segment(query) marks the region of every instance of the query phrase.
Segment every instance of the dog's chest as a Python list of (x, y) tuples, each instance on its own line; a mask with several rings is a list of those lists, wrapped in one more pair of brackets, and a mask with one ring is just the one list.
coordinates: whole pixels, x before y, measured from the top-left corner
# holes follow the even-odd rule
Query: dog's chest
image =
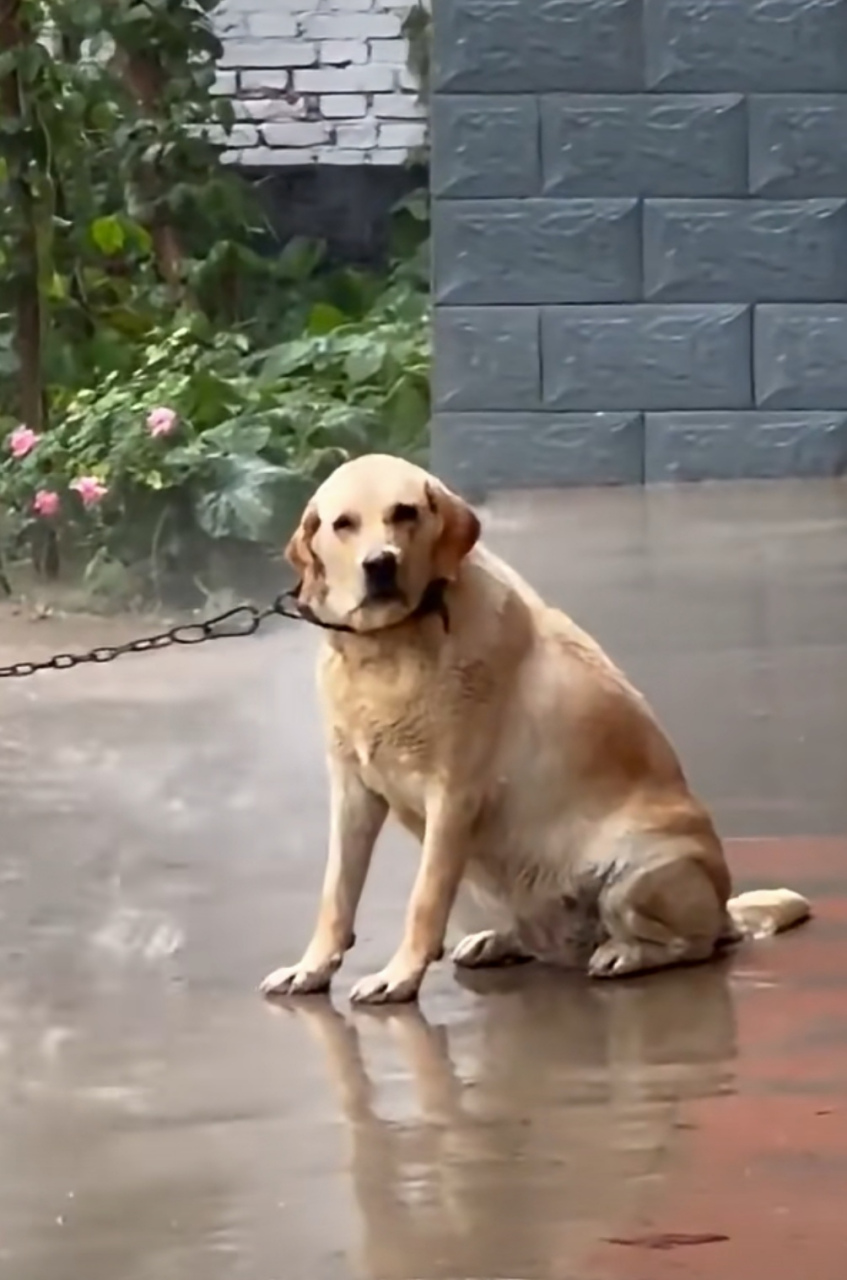
[(439, 769), (437, 707), (421, 693), (419, 680), (412, 681), (406, 672), (386, 665), (373, 669), (359, 668), (352, 672), (343, 669), (332, 672), (330, 680), (323, 680), (332, 731), (338, 745), (345, 753), (354, 757), (367, 786), (384, 797), (393, 808), (423, 816), (428, 782)]

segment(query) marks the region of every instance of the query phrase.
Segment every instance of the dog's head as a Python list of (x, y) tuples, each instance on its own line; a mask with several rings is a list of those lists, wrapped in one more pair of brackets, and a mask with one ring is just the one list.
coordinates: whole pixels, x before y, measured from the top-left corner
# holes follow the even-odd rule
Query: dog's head
[(365, 632), (395, 625), (414, 613), (431, 583), (455, 580), (461, 562), (476, 543), (480, 530), (479, 519), (466, 503), (423, 470), (399, 458), (371, 454), (344, 464), (323, 483), (306, 509), (285, 553), (301, 579), (299, 603), (319, 620)]

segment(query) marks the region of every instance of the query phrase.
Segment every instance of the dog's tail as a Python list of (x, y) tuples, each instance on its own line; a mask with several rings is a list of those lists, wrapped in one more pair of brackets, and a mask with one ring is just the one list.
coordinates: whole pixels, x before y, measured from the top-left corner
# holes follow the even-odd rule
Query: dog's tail
[(739, 939), (743, 938), (762, 939), (790, 929), (808, 920), (812, 914), (811, 905), (802, 895), (786, 888), (747, 891), (729, 899), (727, 905), (727, 911)]

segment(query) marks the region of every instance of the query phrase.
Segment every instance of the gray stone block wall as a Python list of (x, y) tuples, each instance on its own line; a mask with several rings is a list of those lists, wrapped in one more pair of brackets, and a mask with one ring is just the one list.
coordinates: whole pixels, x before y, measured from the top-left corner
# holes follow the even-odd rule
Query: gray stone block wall
[(433, 463), (440, 472), (473, 493), (508, 485), (627, 483), (660, 480), (847, 473), (847, 0), (442, 0), (435, 5), (431, 116), (435, 323)]

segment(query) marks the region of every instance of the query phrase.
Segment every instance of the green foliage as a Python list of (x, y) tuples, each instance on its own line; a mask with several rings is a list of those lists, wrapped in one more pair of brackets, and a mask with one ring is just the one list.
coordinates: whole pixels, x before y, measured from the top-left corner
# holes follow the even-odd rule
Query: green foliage
[[(393, 268), (387, 277), (351, 268), (329, 270), (321, 244), (300, 238), (276, 247), (245, 185), (219, 162), (233, 108), (212, 93), (220, 48), (209, 18), (219, 0), (9, 0), (0, 21), (0, 540), (0, 563), (29, 546), (42, 569), (80, 548), (93, 569), (125, 564), (156, 587), (168, 562), (202, 563), (203, 548), (226, 541), (278, 545), (307, 489), (341, 459), (372, 448), (416, 454), (423, 445), (428, 417), (428, 202), (421, 192), (398, 205), (393, 226)], [(11, 445), (21, 421), (38, 437)]]
[[(0, 31), (0, 312), (0, 348), (11, 353), (0, 373), (18, 374), (26, 407), (26, 382), (36, 377), (47, 383), (87, 382), (111, 364), (125, 363), (126, 337), (139, 338), (173, 308), (174, 272), (185, 277), (218, 237), (240, 231), (247, 215), (240, 186), (218, 161), (232, 105), (213, 96), (216, 60), (221, 51), (209, 18), (218, 0), (6, 0)], [(40, 314), (38, 359), (10, 338), (20, 297), (36, 294)], [(178, 262), (167, 263), (161, 239), (165, 232), (183, 248)], [(9, 381), (0, 390), (0, 403), (11, 410), (21, 387)]]
[[(422, 450), (429, 413), (429, 347), (426, 297), (397, 275), (363, 318), (349, 318), (327, 301), (314, 304), (302, 334), (257, 351), (243, 332), (214, 330), (206, 318), (186, 311), (168, 328), (147, 337), (133, 372), (111, 371), (98, 386), (68, 393), (51, 431), (45, 432), (22, 458), (6, 449), (0, 462), (0, 496), (18, 515), (17, 540), (42, 534), (45, 523), (37, 495), (56, 495), (47, 522), (62, 544), (85, 548), (89, 557), (107, 556), (156, 580), (164, 559), (177, 559), (200, 538), (279, 545), (310, 488), (343, 459), (374, 448), (414, 456)], [(74, 486), (82, 478), (97, 480), (103, 491), (89, 507)], [(166, 429), (156, 434), (157, 409)], [(3, 435), (15, 425), (8, 419)]]

